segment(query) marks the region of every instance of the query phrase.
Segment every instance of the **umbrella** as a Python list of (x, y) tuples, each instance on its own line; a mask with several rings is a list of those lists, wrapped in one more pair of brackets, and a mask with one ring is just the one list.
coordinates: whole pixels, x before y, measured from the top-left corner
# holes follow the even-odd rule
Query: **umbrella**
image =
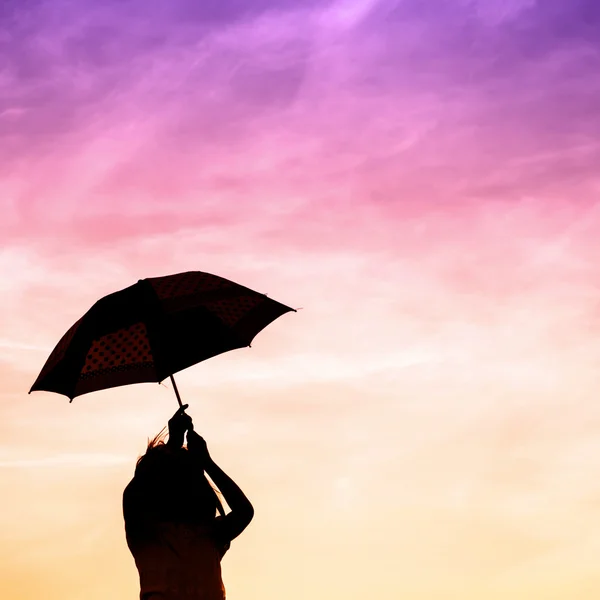
[(67, 396), (71, 401), (77, 396), (99, 390), (141, 382), (161, 382), (170, 376), (180, 406), (183, 406), (172, 374), (199, 362), (227, 351), (248, 346), (259, 332), (281, 315), (294, 310), (260, 293), (218, 276), (198, 271), (192, 271), (168, 276), (142, 279), (132, 286), (103, 297), (65, 333), (50, 355), (30, 391), (51, 391)]

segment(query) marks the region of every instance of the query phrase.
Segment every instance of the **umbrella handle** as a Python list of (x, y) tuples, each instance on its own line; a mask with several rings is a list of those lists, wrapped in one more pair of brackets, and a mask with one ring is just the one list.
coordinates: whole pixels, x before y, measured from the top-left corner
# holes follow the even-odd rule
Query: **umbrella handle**
[(183, 404), (180, 397), (177, 386), (174, 379), (173, 375), (170, 375), (170, 379), (172, 383), (177, 399), (178, 402), (180, 407), (183, 408)]

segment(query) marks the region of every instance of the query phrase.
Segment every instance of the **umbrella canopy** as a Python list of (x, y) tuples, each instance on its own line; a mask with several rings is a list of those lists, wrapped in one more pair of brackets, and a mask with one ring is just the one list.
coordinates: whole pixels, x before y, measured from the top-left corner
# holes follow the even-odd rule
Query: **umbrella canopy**
[(102, 298), (68, 330), (51, 353), (30, 391), (52, 391), (73, 398), (93, 391), (142, 382), (159, 382), (194, 364), (227, 351), (248, 346), (259, 332), (277, 318), (293, 309), (250, 289), (223, 278), (207, 273), (194, 271), (162, 277), (144, 279), (129, 287)]

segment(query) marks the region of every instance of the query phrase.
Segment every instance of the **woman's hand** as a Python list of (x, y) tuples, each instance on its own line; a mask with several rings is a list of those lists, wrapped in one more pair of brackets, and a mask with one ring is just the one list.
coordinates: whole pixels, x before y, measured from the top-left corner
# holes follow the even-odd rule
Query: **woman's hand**
[(188, 449), (204, 468), (211, 460), (206, 441), (203, 438), (190, 427), (187, 432), (187, 445)]
[(185, 432), (192, 427), (192, 418), (184, 412), (188, 408), (188, 404), (185, 404), (174, 414), (168, 422), (169, 437), (168, 441), (168, 445), (177, 448), (181, 448), (183, 444)]

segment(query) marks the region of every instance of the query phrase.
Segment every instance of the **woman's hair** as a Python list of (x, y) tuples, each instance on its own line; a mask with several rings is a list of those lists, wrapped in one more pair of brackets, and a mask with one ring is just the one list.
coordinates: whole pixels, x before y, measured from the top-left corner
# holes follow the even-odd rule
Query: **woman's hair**
[(157, 520), (179, 522), (206, 522), (215, 518), (218, 509), (222, 514), (222, 505), (215, 490), (205, 476), (203, 471), (195, 462), (193, 456), (186, 447), (172, 448), (164, 441), (166, 433), (164, 429), (155, 438), (149, 440), (146, 452), (138, 459), (133, 480), (139, 497), (143, 498), (146, 510), (152, 513)]

